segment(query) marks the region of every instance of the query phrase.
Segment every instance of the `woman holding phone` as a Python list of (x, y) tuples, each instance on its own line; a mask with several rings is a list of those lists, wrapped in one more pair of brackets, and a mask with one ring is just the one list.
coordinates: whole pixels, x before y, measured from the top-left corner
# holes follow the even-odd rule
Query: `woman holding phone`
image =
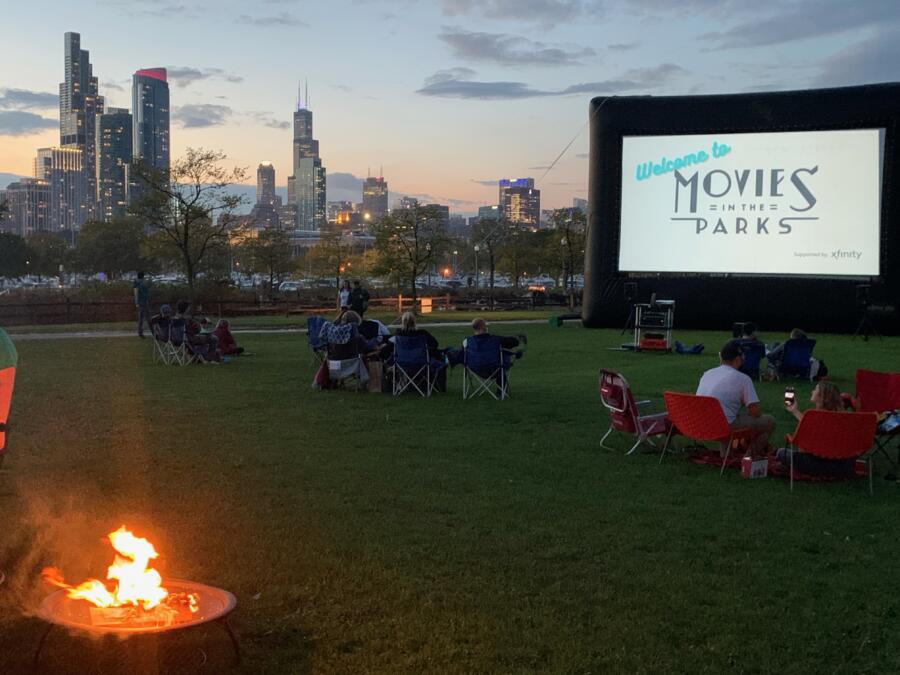
[[(855, 459), (829, 460), (798, 451), (794, 453), (794, 466), (797, 471), (806, 474), (827, 477), (844, 477), (852, 475), (854, 470)], [(814, 388), (810, 396), (810, 401), (816, 410), (840, 411), (844, 409), (839, 388), (830, 381), (819, 381)], [(785, 393), (785, 407), (799, 422), (803, 416), (797, 405), (793, 389), (789, 388)], [(791, 464), (790, 448), (782, 448), (777, 451), (777, 459), (787, 466)]]

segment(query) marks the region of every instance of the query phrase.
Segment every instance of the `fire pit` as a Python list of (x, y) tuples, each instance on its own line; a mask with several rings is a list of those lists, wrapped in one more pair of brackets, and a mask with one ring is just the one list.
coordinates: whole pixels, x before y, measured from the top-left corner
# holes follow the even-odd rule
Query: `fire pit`
[(227, 621), (227, 616), (237, 607), (236, 597), (228, 591), (195, 582), (173, 579), (163, 581), (159, 573), (147, 564), (158, 555), (148, 540), (136, 537), (123, 527), (109, 535), (110, 542), (117, 553), (115, 560), (108, 570), (107, 577), (114, 582), (112, 588), (97, 579), (90, 579), (77, 586), (68, 585), (56, 568), (45, 568), (42, 574), (44, 581), (61, 588), (45, 598), (39, 607), (38, 615), (49, 624), (38, 645), (34, 660), (36, 666), (45, 641), (54, 627), (59, 626), (90, 634), (111, 634), (123, 637), (167, 632), (194, 627), (216, 621), (228, 634), (238, 660), (240, 656), (237, 640)]

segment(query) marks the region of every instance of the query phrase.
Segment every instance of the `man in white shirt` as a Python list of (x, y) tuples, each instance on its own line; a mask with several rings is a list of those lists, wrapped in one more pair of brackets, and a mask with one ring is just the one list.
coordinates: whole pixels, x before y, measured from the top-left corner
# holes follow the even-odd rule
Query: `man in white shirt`
[(720, 352), (721, 365), (702, 374), (696, 394), (714, 397), (719, 401), (728, 422), (732, 430), (751, 428), (756, 432), (751, 441), (750, 453), (754, 455), (765, 454), (770, 436), (774, 430), (776, 420), (770, 415), (764, 415), (751, 378), (739, 370), (743, 362), (743, 357), (739, 341), (731, 340), (724, 345)]

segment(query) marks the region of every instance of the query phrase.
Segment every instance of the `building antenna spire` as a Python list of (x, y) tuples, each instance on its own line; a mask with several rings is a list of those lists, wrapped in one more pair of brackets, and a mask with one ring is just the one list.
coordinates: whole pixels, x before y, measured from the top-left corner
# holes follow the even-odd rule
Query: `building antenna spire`
[(306, 107), (308, 109), (310, 109), (308, 94), (308, 80), (305, 80), (305, 95), (304, 95)]
[(301, 89), (299, 79), (298, 82), (298, 86), (296, 104), (296, 110), (300, 111), (302, 102), (301, 95)]

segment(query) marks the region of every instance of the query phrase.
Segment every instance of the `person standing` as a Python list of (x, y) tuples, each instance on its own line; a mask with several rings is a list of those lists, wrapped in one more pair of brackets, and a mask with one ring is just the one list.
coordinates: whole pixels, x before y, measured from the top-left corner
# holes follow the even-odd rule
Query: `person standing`
[(139, 271), (133, 285), (134, 302), (138, 312), (138, 326), (137, 324), (138, 335), (141, 339), (145, 337), (143, 328), (145, 321), (150, 328), (149, 317), (150, 319), (150, 288), (149, 281), (145, 279), (145, 272)]
[(349, 309), (349, 302), (351, 290), (349, 281), (345, 280), (344, 279), (339, 290), (339, 307), (342, 312)]
[(359, 280), (355, 280), (353, 283), (354, 288), (350, 291), (349, 300), (350, 309), (358, 313), (362, 317), (369, 306), (370, 294), (366, 289), (362, 288)]

